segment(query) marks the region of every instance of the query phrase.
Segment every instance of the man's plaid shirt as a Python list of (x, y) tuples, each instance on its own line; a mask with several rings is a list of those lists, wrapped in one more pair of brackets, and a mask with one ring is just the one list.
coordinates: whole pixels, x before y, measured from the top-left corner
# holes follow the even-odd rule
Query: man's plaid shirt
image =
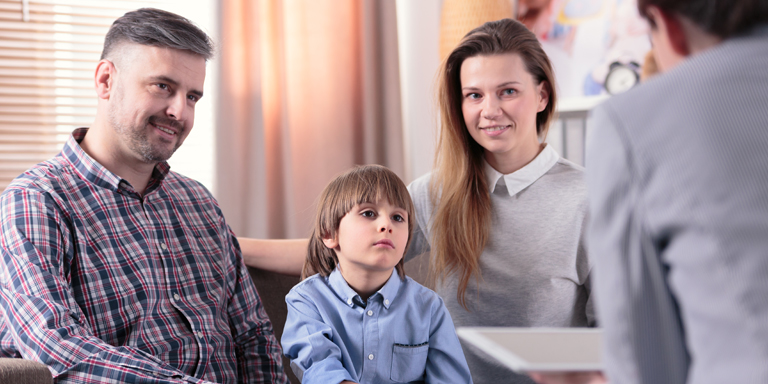
[(28, 170), (15, 180), (0, 197), (0, 244), (2, 259), (0, 267), (0, 356), (21, 357), (46, 363), (56, 378), (82, 382), (287, 382), (282, 366), (281, 351), (243, 261), (239, 247), (214, 198), (201, 184), (170, 171), (166, 162), (157, 166), (143, 198), (129, 184), (90, 158), (79, 146), (88, 129), (76, 129), (59, 155)]

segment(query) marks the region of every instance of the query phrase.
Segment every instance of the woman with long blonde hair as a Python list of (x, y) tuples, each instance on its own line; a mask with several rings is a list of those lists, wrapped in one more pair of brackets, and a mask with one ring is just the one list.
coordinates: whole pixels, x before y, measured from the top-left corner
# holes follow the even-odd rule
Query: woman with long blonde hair
[[(573, 327), (594, 325), (588, 278), (591, 267), (583, 242), (587, 208), (582, 168), (562, 158), (544, 141), (556, 104), (555, 82), (552, 67), (538, 40), (525, 26), (514, 20), (507, 19), (487, 23), (468, 33), (442, 64), (438, 92), (441, 122), (434, 170), (408, 186), (416, 208), (416, 226), (406, 260), (428, 249), (430, 256), (430, 281), (444, 300), (457, 326)], [(503, 382), (526, 383), (531, 379), (510, 372), (494, 361), (465, 347), (465, 352), (475, 383)]]

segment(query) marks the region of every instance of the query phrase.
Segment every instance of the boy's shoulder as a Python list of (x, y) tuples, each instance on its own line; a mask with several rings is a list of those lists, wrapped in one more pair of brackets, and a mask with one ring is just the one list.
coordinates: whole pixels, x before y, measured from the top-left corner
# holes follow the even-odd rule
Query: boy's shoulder
[(408, 276), (405, 276), (403, 283), (403, 288), (402, 292), (409, 297), (419, 301), (420, 304), (434, 306), (435, 308), (444, 307), (443, 299), (434, 291), (422, 285)]
[(330, 276), (322, 276), (319, 273), (306, 278), (293, 287), (286, 296), (286, 300), (291, 301), (296, 301), (311, 302), (319, 306), (326, 306), (337, 300), (345, 301), (340, 297), (344, 294), (336, 291), (332, 286), (329, 280)]
[(327, 286), (327, 277), (322, 276), (318, 273), (308, 277), (304, 279), (297, 284), (290, 290), (289, 294), (294, 293), (303, 295), (307, 293), (316, 291), (319, 286)]

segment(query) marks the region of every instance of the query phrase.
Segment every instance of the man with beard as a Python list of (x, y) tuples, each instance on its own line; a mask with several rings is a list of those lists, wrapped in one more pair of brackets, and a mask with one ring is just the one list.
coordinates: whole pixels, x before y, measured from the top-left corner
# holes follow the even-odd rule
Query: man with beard
[(95, 88), (99, 98), (96, 118), (90, 127), (75, 130), (59, 155), (24, 172), (0, 196), (0, 245), (2, 257), (0, 280), (0, 356), (29, 358), (47, 365), (58, 382), (287, 382), (281, 365), (281, 351), (243, 261), (238, 244), (212, 195), (201, 184), (170, 171), (166, 161), (192, 130), (195, 105), (202, 96), (206, 63), (214, 51), (209, 37), (189, 21), (177, 15), (154, 9), (140, 9), (117, 19), (110, 29), (95, 74)]

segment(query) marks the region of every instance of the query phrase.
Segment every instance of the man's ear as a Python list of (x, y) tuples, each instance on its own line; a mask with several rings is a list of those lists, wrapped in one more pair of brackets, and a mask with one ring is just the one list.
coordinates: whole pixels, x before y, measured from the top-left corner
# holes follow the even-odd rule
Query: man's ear
[(333, 238), (323, 238), (323, 242), (326, 247), (331, 249), (335, 249), (337, 248), (339, 244), (337, 239), (335, 235)]
[(653, 19), (660, 32), (663, 33), (668, 40), (672, 49), (679, 55), (684, 57), (689, 56), (691, 52), (684, 26), (679, 16), (673, 13), (662, 10), (655, 6), (648, 6), (647, 11), (648, 15)]
[(106, 59), (102, 59), (97, 65), (95, 73), (95, 87), (98, 97), (102, 99), (109, 99), (110, 93), (112, 90), (116, 75), (116, 69), (113, 63)]

